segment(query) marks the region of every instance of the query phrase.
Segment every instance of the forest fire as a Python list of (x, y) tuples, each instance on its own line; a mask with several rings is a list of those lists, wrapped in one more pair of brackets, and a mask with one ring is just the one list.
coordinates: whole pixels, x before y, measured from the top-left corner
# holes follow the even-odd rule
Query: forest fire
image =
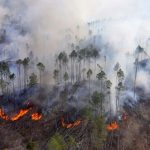
[(29, 109), (24, 109), (26, 110), (21, 109), (18, 114), (17, 114), (13, 117), (10, 119), (13, 121), (17, 121), (18, 120), (29, 112)]
[[(30, 108), (27, 109), (23, 109), (19, 110), (19, 112), (17, 114), (12, 117), (7, 116), (4, 112), (2, 108), (0, 110), (0, 118), (4, 120), (9, 121), (9, 120), (12, 121), (16, 121), (20, 119), (27, 114), (30, 110)], [(31, 115), (31, 119), (35, 121), (40, 120), (42, 118), (42, 114), (40, 113), (36, 113), (38, 112), (34, 113)]]
[(61, 123), (63, 128), (67, 128), (67, 129), (75, 127), (80, 125), (81, 121), (79, 120), (77, 120), (73, 123), (65, 123), (63, 116), (61, 119)]
[(113, 131), (119, 128), (119, 125), (115, 122), (113, 122), (108, 125), (106, 126), (108, 127), (106, 127), (108, 131)]
[(4, 120), (9, 120), (9, 117), (6, 115), (5, 114), (3, 110), (4, 109), (0, 109), (0, 117)]
[(43, 116), (39, 113), (34, 113), (31, 115), (31, 119), (35, 121), (37, 121), (41, 119), (42, 117)]

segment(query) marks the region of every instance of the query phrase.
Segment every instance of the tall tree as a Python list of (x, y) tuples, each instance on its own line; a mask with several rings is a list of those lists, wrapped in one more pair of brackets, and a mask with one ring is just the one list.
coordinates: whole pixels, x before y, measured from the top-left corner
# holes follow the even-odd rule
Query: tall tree
[(10, 73), (9, 66), (7, 62), (1, 62), (0, 65), (0, 70), (1, 82), (1, 86), (2, 92), (3, 94), (5, 90), (6, 94), (8, 94), (8, 90), (9, 78)]
[(1, 91), (3, 95), (4, 93), (5, 81), (4, 76), (5, 72), (4, 74), (5, 70), (5, 62), (0, 62), (0, 81)]
[(53, 77), (55, 81), (56, 84), (58, 84), (59, 80), (59, 70), (55, 69), (53, 73)]
[[(103, 114), (103, 106), (104, 98), (104, 94), (100, 92), (95, 91), (92, 95), (92, 105), (97, 109), (97, 113), (99, 116), (99, 111), (102, 117)], [(100, 107), (100, 112), (99, 110)]]
[(18, 73), (19, 77), (18, 80), (19, 89), (21, 90), (21, 69), (22, 61), (23, 60), (19, 59), (16, 61), (16, 63), (18, 67)]
[(45, 65), (43, 63), (39, 62), (37, 65), (37, 67), (39, 71), (39, 73), (40, 85), (41, 87), (41, 85), (42, 81), (41, 83), (42, 77), (42, 73), (43, 73), (45, 69)]
[(111, 92), (110, 90), (112, 85), (112, 82), (109, 80), (107, 80), (106, 83), (107, 92), (109, 99), (110, 111), (110, 117), (111, 115), (111, 111), (112, 113), (111, 106), (111, 100), (110, 96)]
[(117, 73), (120, 68), (120, 63), (119, 65), (118, 61), (114, 67), (114, 71), (116, 72), (116, 84), (118, 80), (117, 77)]
[(66, 81), (68, 81), (69, 77), (68, 73), (66, 71), (64, 74), (65, 87), (66, 89)]
[(37, 75), (34, 73), (32, 73), (29, 77), (29, 86), (32, 87), (36, 85), (37, 83)]
[(89, 81), (89, 95), (91, 98), (91, 77), (92, 73), (93, 73), (91, 69), (90, 68), (87, 72), (87, 77)]
[(120, 109), (120, 94), (121, 92), (124, 88), (123, 84), (124, 76), (124, 71), (123, 73), (122, 69), (120, 69), (117, 71), (118, 83), (118, 84), (116, 88), (117, 89), (116, 100), (116, 107), (118, 113)]
[(99, 81), (100, 81), (101, 85), (101, 94), (102, 92), (103, 84), (103, 80), (106, 79), (106, 75), (104, 71), (102, 70), (101, 69), (100, 73), (96, 74), (98, 75), (96, 76)]
[(71, 75), (72, 81), (74, 84), (75, 72), (75, 61), (77, 57), (77, 52), (74, 50), (73, 50), (70, 55), (70, 56), (72, 63), (72, 74)]
[(23, 67), (24, 71), (24, 88), (28, 87), (27, 86), (28, 76), (28, 68), (30, 60), (28, 56), (27, 58), (24, 58), (24, 60), (22, 62)]
[(63, 52), (60, 52), (58, 56), (59, 67), (60, 75), (59, 73), (60, 77), (60, 83), (62, 80), (62, 69), (63, 57), (64, 57)]
[(99, 52), (95, 47), (92, 51), (92, 57), (94, 58), (95, 62), (95, 73), (96, 71), (96, 62), (97, 60), (100, 56)]
[(13, 73), (9, 75), (9, 78), (12, 83), (12, 87), (13, 95), (15, 94), (15, 89), (14, 82), (16, 77), (14, 73)]

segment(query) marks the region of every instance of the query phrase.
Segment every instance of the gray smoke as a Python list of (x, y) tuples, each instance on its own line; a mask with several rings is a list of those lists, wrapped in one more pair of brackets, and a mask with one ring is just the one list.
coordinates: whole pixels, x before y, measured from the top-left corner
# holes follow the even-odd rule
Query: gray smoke
[[(108, 55), (108, 77), (113, 81), (113, 89), (115, 88), (115, 78), (113, 73), (113, 66), (118, 62), (119, 62), (126, 75), (132, 75), (129, 77), (133, 78), (134, 76), (133, 64), (135, 60), (133, 53), (137, 46), (140, 45), (150, 54), (150, 44), (149, 40), (150, 36), (150, 15), (149, 13), (150, 1), (146, 0), (92, 0), (94, 1), (88, 0), (52, 0), (21, 0), (23, 1), (15, 0), (0, 0), (0, 25), (1, 33), (0, 44), (1, 60), (5, 58), (10, 59), (25, 58), (31, 50), (32, 52), (47, 64), (53, 64), (55, 52), (67, 50), (67, 43), (75, 42), (76, 40), (75, 36), (78, 35), (78, 37), (84, 39), (89, 36), (87, 22), (98, 20), (101, 22), (92, 30), (96, 30), (95, 35), (97, 34), (101, 36), (101, 42), (96, 46), (103, 50), (102, 51), (103, 55)], [(138, 74), (137, 84), (143, 86), (147, 92), (149, 87), (148, 84), (149, 78), (146, 72), (142, 72)], [(115, 107), (115, 96), (113, 96), (113, 107)], [(80, 29), (78, 32), (76, 26), (80, 25)], [(69, 34), (69, 38), (65, 36)]]

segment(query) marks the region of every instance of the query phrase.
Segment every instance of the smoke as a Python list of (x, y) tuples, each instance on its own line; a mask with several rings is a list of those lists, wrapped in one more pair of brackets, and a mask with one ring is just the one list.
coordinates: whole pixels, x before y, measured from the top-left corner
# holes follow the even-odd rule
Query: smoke
[[(101, 43), (98, 45), (102, 49), (104, 54), (108, 55), (108, 65), (110, 69), (108, 71), (108, 75), (113, 82), (115, 88), (115, 78), (113, 74), (112, 76), (113, 66), (118, 62), (119, 62), (126, 75), (131, 74), (133, 75), (133, 65), (134, 59), (133, 54), (136, 47), (140, 44), (149, 53), (150, 44), (149, 40), (150, 32), (150, 16), (149, 11), (150, 5), (150, 1), (146, 0), (81, 0), (54, 0), (21, 0), (23, 1), (15, 0), (12, 1), (8, 0), (0, 0), (0, 29), (6, 30), (6, 39), (1, 47), (1, 51), (7, 52), (8, 56), (5, 58), (17, 58), (21, 57), (22, 58), (28, 55), (29, 51), (33, 51), (35, 55), (44, 60), (48, 59), (48, 64), (52, 64), (54, 55), (58, 51), (67, 50), (67, 43), (75, 42), (75, 37), (77, 33), (80, 38), (84, 39), (88, 34), (88, 29), (87, 22), (96, 20), (100, 20), (100, 23), (98, 24), (99, 34), (101, 35), (102, 39)], [(140, 73), (138, 77), (138, 86), (142, 83), (145, 88), (148, 89), (147, 80), (147, 75), (144, 73)], [(76, 26), (79, 25), (80, 29), (79, 34), (76, 27)], [(107, 48), (102, 46), (101, 44), (107, 45)], [(69, 38), (66, 37), (66, 34), (70, 34)], [(12, 51), (16, 55), (14, 56), (11, 55)], [(115, 105), (115, 100), (112, 105)]]
[[(101, 33), (104, 39), (112, 45), (114, 49), (120, 52), (125, 52), (132, 51), (136, 47), (137, 43), (144, 45), (144, 41), (148, 38), (150, 32), (149, 25), (149, 15), (148, 11), (150, 4), (150, 2), (141, 0), (130, 0), (126, 1), (118, 0), (95, 0), (91, 1), (81, 0), (83, 1), (75, 0), (72, 1), (66, 0), (59, 1), (59, 0), (54, 1), (50, 0), (40, 0), (36, 1), (30, 0), (24, 0), (20, 1), (16, 0), (12, 1), (1, 0), (0, 5), (0, 11), (1, 13), (0, 18), (1, 26), (7, 22), (11, 24), (11, 21), (16, 21), (29, 35), (24, 37), (18, 35), (20, 34), (15, 31), (7, 31), (12, 32), (16, 35), (11, 35), (16, 38), (13, 42), (20, 46), (22, 44), (28, 43), (30, 45), (30, 49), (36, 51), (36, 54), (52, 53), (57, 50), (61, 49), (62, 39), (64, 30), (70, 28), (74, 31), (74, 29), (77, 25), (81, 25), (82, 29), (86, 27), (85, 25), (88, 21), (92, 21), (96, 19), (101, 20), (102, 31)], [(7, 21), (6, 16), (11, 19)]]

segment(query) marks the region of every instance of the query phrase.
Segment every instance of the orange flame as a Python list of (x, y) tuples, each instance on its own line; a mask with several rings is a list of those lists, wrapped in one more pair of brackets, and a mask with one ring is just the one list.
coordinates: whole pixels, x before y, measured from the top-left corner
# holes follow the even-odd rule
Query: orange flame
[(67, 123), (69, 124), (65, 123), (63, 116), (61, 119), (62, 128), (63, 127), (69, 129), (67, 128), (72, 128), (76, 126), (80, 125), (81, 121), (79, 120), (78, 120), (73, 123)]
[(6, 115), (5, 114), (3, 110), (4, 109), (0, 109), (0, 117), (4, 120), (9, 120), (9, 117)]
[(17, 114), (13, 117), (10, 119), (13, 121), (15, 121), (19, 119), (25, 115), (29, 112), (29, 109), (24, 109), (26, 110), (21, 109), (18, 114)]
[(33, 113), (31, 116), (32, 120), (36, 121), (41, 119), (42, 117), (42, 115), (38, 113)]
[(113, 131), (119, 128), (118, 124), (115, 122), (113, 123), (109, 123), (111, 124), (107, 125), (107, 130), (109, 131)]

